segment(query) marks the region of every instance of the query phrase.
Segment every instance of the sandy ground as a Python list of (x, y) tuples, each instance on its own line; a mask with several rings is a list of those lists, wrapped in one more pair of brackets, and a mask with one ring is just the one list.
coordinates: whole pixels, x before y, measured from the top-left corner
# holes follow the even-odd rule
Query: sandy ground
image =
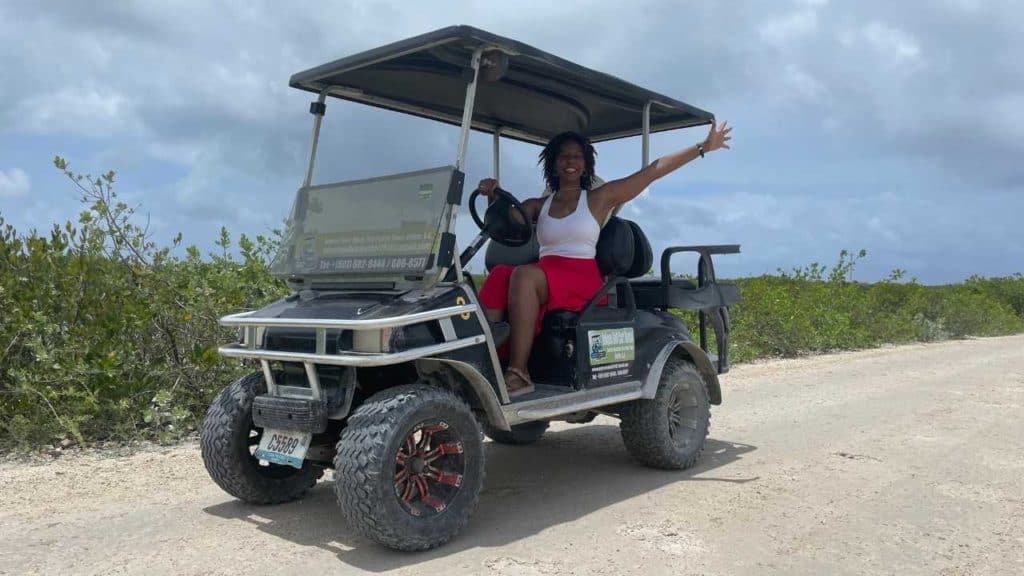
[(222, 493), (207, 477), (195, 444), (118, 456), (107, 454), (66, 455), (48, 463), (5, 462), (0, 467), (0, 574), (285, 574), (308, 573), (481, 574), (498, 576), (564, 574), (1024, 574), (1024, 336), (903, 347), (740, 366), (723, 378), (725, 404), (713, 410), (713, 426), (703, 460), (692, 470), (673, 474), (634, 465), (623, 448), (615, 420), (601, 418), (585, 426), (556, 425), (539, 444), (522, 449), (487, 443), (488, 479), (479, 507), (465, 532), (443, 548), (420, 554), (394, 553), (356, 536), (338, 516), (330, 484), (322, 482), (301, 501), (276, 507), (247, 506)]

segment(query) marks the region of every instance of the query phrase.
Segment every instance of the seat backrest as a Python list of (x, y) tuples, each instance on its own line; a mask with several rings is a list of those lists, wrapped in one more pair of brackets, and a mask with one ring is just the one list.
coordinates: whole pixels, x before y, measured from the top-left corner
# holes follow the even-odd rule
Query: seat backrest
[(633, 261), (631, 266), (624, 275), (629, 278), (635, 278), (644, 275), (652, 269), (653, 265), (653, 253), (652, 248), (646, 236), (638, 224), (633, 221), (625, 220), (630, 226), (634, 235), (634, 250)]
[(602, 229), (596, 248), (596, 257), (599, 269), (603, 276), (625, 276), (629, 278), (641, 276), (651, 269), (653, 262), (652, 250), (646, 237), (638, 225), (634, 222), (617, 217), (612, 217)]
[(489, 241), (485, 253), (485, 266), (488, 271), (501, 264), (516, 266), (536, 262), (539, 258), (539, 245), (535, 233), (528, 243), (524, 245), (516, 247), (507, 246), (494, 241)]
[(632, 265), (635, 245), (633, 231), (627, 222), (614, 216), (605, 225), (602, 229), (596, 247), (596, 258), (601, 276), (620, 276), (630, 269)]

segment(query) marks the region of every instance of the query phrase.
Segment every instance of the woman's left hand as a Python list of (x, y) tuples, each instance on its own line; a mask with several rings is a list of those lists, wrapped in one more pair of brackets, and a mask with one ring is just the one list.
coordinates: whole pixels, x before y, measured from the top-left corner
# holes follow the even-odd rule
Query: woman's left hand
[(733, 127), (729, 127), (727, 122), (723, 122), (719, 129), (716, 125), (716, 121), (712, 121), (711, 127), (708, 135), (702, 145), (704, 152), (709, 152), (720, 149), (731, 149), (728, 143), (731, 138), (730, 133)]

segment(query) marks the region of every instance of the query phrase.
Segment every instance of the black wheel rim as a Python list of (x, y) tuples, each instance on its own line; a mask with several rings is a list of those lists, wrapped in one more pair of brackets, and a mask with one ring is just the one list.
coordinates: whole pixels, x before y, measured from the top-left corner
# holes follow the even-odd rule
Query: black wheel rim
[(690, 383), (682, 382), (674, 387), (668, 402), (668, 418), (670, 438), (681, 448), (686, 448), (693, 439), (698, 426), (698, 401), (696, 391)]
[(445, 511), (460, 491), (465, 473), (465, 463), (463, 443), (459, 435), (447, 422), (440, 420), (419, 422), (406, 436), (397, 452), (395, 462), (394, 491), (402, 508), (410, 515), (421, 518), (435, 516)]

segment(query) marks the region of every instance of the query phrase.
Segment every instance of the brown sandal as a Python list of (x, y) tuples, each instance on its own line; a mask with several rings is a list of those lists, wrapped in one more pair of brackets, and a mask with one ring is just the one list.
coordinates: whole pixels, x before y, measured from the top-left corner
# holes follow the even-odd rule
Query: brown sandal
[[(515, 368), (508, 368), (505, 373), (505, 381), (508, 392), (508, 396), (512, 398), (527, 394), (534, 392), (535, 388), (529, 377), (521, 371)], [(510, 375), (518, 379), (524, 383), (522, 386), (512, 389), (508, 387)]]

